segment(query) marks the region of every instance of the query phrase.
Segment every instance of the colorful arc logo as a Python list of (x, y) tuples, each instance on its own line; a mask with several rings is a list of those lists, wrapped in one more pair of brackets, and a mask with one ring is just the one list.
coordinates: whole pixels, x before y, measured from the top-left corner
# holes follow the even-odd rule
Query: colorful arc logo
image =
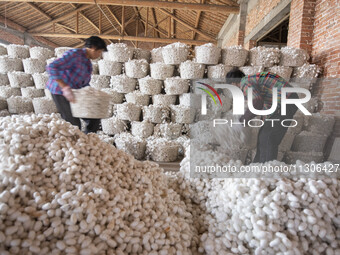
[[(223, 105), (220, 97), (215, 89), (211, 86), (207, 84), (200, 82), (196, 82), (198, 83), (205, 86), (210, 89), (210, 90), (214, 92), (214, 93), (217, 97), (218, 98), (221, 105), (221, 106)], [(210, 91), (206, 89), (200, 87), (196, 87), (199, 89), (207, 93), (213, 100), (216, 106), (217, 103), (214, 97)]]

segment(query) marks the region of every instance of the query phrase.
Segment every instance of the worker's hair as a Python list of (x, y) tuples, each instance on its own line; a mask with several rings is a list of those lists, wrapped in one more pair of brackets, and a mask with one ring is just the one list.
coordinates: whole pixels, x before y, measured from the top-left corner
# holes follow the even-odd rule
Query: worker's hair
[(236, 84), (240, 83), (243, 77), (245, 77), (245, 75), (238, 67), (234, 67), (232, 70), (227, 73), (226, 78), (226, 82), (230, 84), (236, 83)]
[(234, 67), (232, 70), (227, 73), (226, 78), (229, 79), (241, 79), (246, 76), (245, 75), (238, 67)]
[(104, 41), (104, 40), (97, 36), (91, 36), (85, 40), (85, 47), (88, 48), (94, 48), (98, 50), (102, 50), (107, 51), (106, 44)]

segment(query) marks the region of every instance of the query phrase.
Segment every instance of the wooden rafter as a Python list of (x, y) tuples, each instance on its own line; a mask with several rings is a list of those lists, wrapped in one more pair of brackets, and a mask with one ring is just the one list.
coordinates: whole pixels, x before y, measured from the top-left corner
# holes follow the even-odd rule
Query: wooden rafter
[(122, 35), (125, 31), (125, 6), (122, 6), (122, 11), (121, 9), (122, 13), (122, 18), (121, 25), (122, 23), (121, 29), (121, 33)]
[(195, 32), (210, 40), (214, 40), (216, 39), (207, 34), (203, 32), (188, 24), (182, 20), (178, 18), (169, 12), (165, 10), (161, 9), (158, 10), (165, 14), (171, 17), (173, 17), (173, 19), (174, 19), (178, 22), (187, 27), (191, 29)]
[[(158, 28), (158, 27), (157, 23), (158, 25), (157, 18), (155, 13), (155, 9), (153, 7), (152, 10), (151, 14), (152, 12), (152, 18), (153, 16), (154, 24), (157, 26), (154, 28)], [(158, 37), (160, 37), (160, 33), (158, 31), (157, 33)], [(154, 36), (155, 38), (155, 35)]]
[[(29, 6), (38, 12), (49, 20), (52, 20), (52, 17), (47, 14), (41, 9), (33, 3), (27, 3)], [(53, 25), (53, 26), (56, 25), (61, 27), (67, 31), (73, 33), (77, 33), (76, 29), (74, 29), (68, 26), (62, 24), (58, 22), (55, 22)], [(82, 43), (85, 41), (81, 39), (79, 39), (81, 42)], [(54, 29), (55, 31), (55, 26)], [(76, 8), (75, 6), (74, 8)]]
[[(198, 29), (200, 19), (201, 15), (202, 12), (200, 11), (198, 11), (196, 17), (195, 24), (195, 28)], [(194, 40), (196, 36), (196, 32), (194, 30), (193, 32), (192, 39)], [(204, 4), (205, 2), (205, 0), (201, 0), (201, 3)]]
[(90, 20), (84, 13), (80, 12), (79, 11), (79, 15), (87, 21), (94, 29), (98, 31), (99, 34), (100, 30), (99, 27)]
[(66, 0), (7, 0), (5, 1), (1, 0), (0, 2), (33, 2), (56, 3), (72, 3), (92, 5), (95, 4), (111, 5), (128, 6), (145, 7), (162, 8), (177, 9), (194, 10), (199, 11), (199, 10), (208, 12), (231, 13), (239, 13), (239, 6), (233, 6), (210, 4), (189, 3), (183, 2), (156, 1), (154, 0), (114, 0), (116, 1), (108, 0), (95, 0), (97, 1), (89, 0), (70, 0), (72, 1)]
[(145, 27), (145, 31), (144, 35), (146, 38), (148, 31), (147, 32), (148, 29), (149, 15), (149, 7), (147, 7), (146, 22)]
[(37, 6), (33, 3), (28, 2), (27, 4), (32, 8), (38, 12), (43, 16), (50, 20), (52, 19), (52, 18)]
[[(168, 35), (168, 33), (164, 31), (163, 31), (159, 28), (160, 29), (153, 27), (154, 31), (155, 31), (162, 34), (167, 37)], [(146, 21), (141, 18), (140, 20), (145, 24), (146, 27)], [(150, 22), (149, 25), (152, 25)]]
[[(2, 16), (0, 14), (0, 23), (6, 24), (6, 26), (18, 31), (24, 33), (27, 31), (27, 28), (24, 27), (7, 18), (6, 19)], [(39, 36), (33, 35), (32, 35), (28, 33), (30, 35), (36, 40), (42, 43), (51, 47), (58, 47), (60, 46), (46, 39)]]
[(90, 8), (88, 7), (92, 7), (89, 5), (84, 5), (86, 6), (82, 6), (59, 17), (51, 20), (43, 24), (39, 25), (36, 26), (30, 29), (29, 28), (29, 33), (30, 32), (42, 29), (47, 27), (51, 25), (53, 25), (53, 23), (56, 23), (64, 20), (69, 18), (73, 16), (79, 11), (80, 11)]
[[(167, 38), (143, 37), (130, 36), (114, 35), (107, 34), (103, 34), (101, 35), (94, 35), (95, 36), (99, 36), (104, 39), (122, 40), (133, 41), (151, 42), (168, 43), (173, 43), (178, 41), (179, 39)], [(41, 32), (37, 33), (33, 33), (30, 35), (37, 36), (48, 37), (69, 38), (87, 38), (93, 35), (89, 34), (71, 34), (49, 33), (44, 33)], [(195, 45), (200, 45), (208, 43), (216, 43), (216, 40), (209, 40), (205, 41), (199, 40), (184, 39), (180, 39), (180, 41), (184, 43)]]

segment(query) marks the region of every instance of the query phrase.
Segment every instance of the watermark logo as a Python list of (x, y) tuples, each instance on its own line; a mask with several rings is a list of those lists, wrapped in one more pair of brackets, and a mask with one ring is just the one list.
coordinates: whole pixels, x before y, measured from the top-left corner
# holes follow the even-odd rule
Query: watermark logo
[[(285, 87), (281, 89), (281, 114), (286, 116), (286, 108), (287, 104), (293, 104), (301, 111), (306, 115), (312, 115), (303, 105), (303, 103), (307, 103), (311, 98), (311, 94), (309, 90), (302, 88), (289, 87)], [(217, 89), (227, 89), (231, 92), (233, 100), (233, 115), (243, 115), (245, 112), (245, 100), (244, 95), (241, 89), (235, 85), (223, 84), (216, 84), (215, 87)], [(272, 105), (270, 109), (262, 110), (258, 110), (254, 108), (253, 103), (253, 89), (249, 87), (247, 94), (248, 108), (253, 114), (262, 116), (271, 114), (275, 112), (277, 108), (278, 104), (278, 95), (277, 88), (273, 88), (273, 92)], [(207, 112), (207, 108), (206, 95), (202, 95), (201, 114), (206, 116)], [(288, 93), (300, 93), (305, 95), (305, 97), (296, 99), (287, 98)], [(209, 85), (199, 82), (199, 84), (202, 84), (213, 90), (218, 97), (222, 105), (220, 98), (215, 89)], [(211, 93), (206, 91), (207, 90), (201, 89), (206, 92), (212, 97)]]
[[(219, 95), (215, 89), (210, 85), (205, 83), (200, 82), (196, 82), (206, 87), (212, 91), (217, 97), (221, 105), (222, 107), (223, 105), (222, 101)], [(206, 95), (203, 94), (202, 97), (202, 115), (206, 115), (207, 113), (207, 108), (206, 103), (207, 105)], [(205, 92), (211, 97), (215, 104), (216, 106), (217, 104), (216, 100), (215, 98), (210, 91), (206, 89), (201, 87), (197, 87), (197, 89), (199, 89)]]

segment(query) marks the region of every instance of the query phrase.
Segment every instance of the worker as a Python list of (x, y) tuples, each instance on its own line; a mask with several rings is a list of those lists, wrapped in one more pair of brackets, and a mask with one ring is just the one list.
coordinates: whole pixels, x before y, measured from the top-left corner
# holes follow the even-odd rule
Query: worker
[[(46, 68), (49, 75), (49, 79), (46, 85), (47, 89), (51, 92), (52, 97), (61, 116), (65, 120), (69, 122), (73, 125), (78, 126), (81, 130), (81, 124), (80, 119), (72, 116), (70, 104), (75, 102), (75, 97), (71, 89), (79, 89), (88, 86), (91, 78), (92, 68), (91, 60), (97, 59), (101, 56), (103, 51), (107, 51), (105, 41), (96, 36), (92, 36), (85, 40), (85, 44), (84, 48), (72, 49), (66, 52), (61, 58), (57, 59), (48, 65)], [(83, 119), (86, 124), (85, 133), (97, 132), (100, 125), (100, 119)]]
[[(286, 87), (291, 87), (288, 82), (281, 77), (273, 73), (267, 72), (263, 72), (247, 76), (240, 70), (236, 68), (227, 73), (227, 82), (239, 86), (245, 97), (249, 88), (253, 88), (253, 105), (256, 110), (266, 110), (272, 108), (273, 88), (277, 88), (277, 94), (278, 103), (276, 111), (268, 116), (261, 116), (262, 120), (268, 119), (278, 119), (279, 121), (264, 121), (264, 125), (259, 130), (257, 142), (257, 151), (253, 163), (262, 163), (274, 160), (277, 160), (278, 148), (283, 138), (287, 131), (288, 127), (285, 127), (286, 126), (291, 124), (289, 122), (285, 122), (285, 126), (281, 124), (281, 120), (292, 119), (298, 108), (293, 104), (288, 104), (286, 108), (286, 115), (281, 115), (281, 88)], [(252, 113), (248, 108), (244, 115), (240, 117), (240, 122), (245, 122), (247, 124), (249, 120), (253, 119), (256, 115)], [(291, 99), (299, 99), (298, 95), (295, 93), (288, 93), (287, 97)]]

